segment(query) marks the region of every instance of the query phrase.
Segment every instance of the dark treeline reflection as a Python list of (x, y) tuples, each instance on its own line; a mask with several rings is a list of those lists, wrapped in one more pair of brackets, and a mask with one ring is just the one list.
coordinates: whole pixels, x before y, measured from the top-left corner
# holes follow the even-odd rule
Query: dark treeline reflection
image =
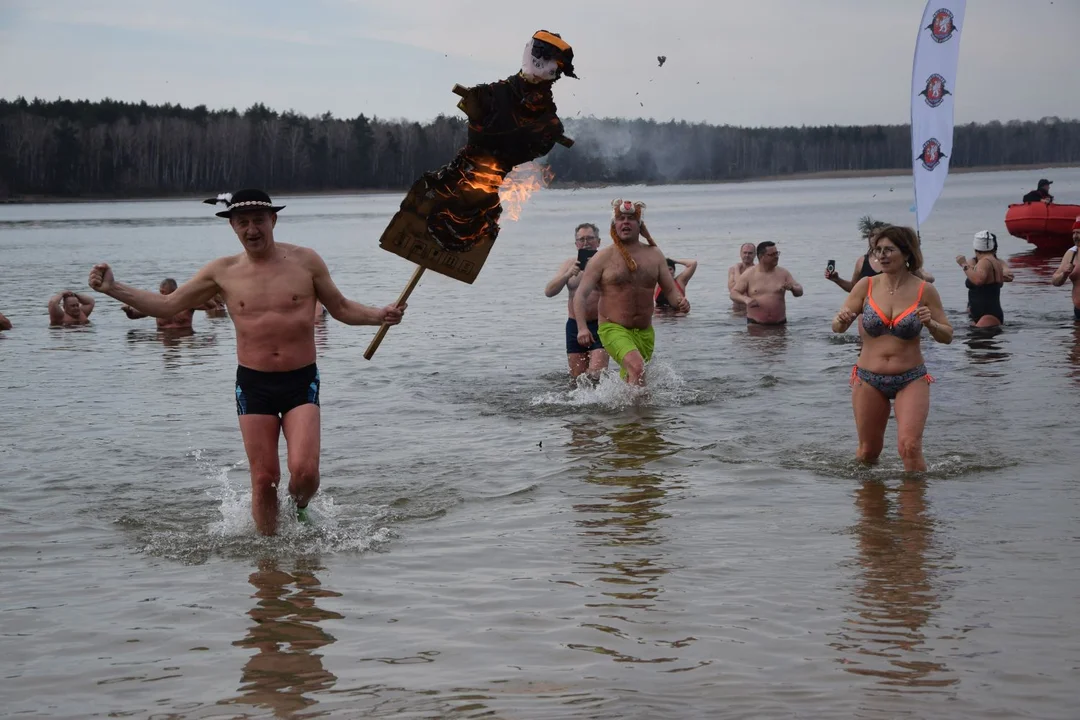
[[(25, 195), (77, 196), (81, 195), (144, 196), (225, 191), (252, 184), (280, 192), (405, 188), (422, 172), (448, 163), (467, 138), (463, 115), (440, 116), (426, 123), (365, 117), (335, 118), (329, 112), (315, 118), (256, 104), (244, 111), (101, 100), (97, 101), (0, 99), (0, 199)], [(912, 164), (908, 125), (751, 128), (668, 121), (587, 118), (566, 119), (567, 134), (577, 142), (571, 150), (558, 146), (546, 159), (559, 183), (624, 183), (732, 180), (799, 173), (893, 169), (909, 170)], [(1039, 163), (1072, 163), (1080, 161), (1080, 121), (1045, 118), (1039, 121), (959, 125), (956, 129), (952, 167), (1000, 166)], [(453, 99), (448, 93), (447, 111), (453, 113)]]

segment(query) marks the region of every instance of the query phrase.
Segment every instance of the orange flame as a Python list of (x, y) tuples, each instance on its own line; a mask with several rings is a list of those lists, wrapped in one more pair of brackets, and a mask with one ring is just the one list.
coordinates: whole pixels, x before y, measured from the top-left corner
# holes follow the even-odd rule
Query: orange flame
[(473, 169), (465, 177), (465, 186), (474, 190), (478, 190), (491, 195), (496, 192), (503, 181), (503, 175), (496, 164), (480, 160), (476, 162)]
[(549, 186), (554, 177), (554, 173), (549, 166), (529, 162), (518, 166), (505, 178), (498, 190), (504, 216), (513, 221), (519, 220), (523, 206), (535, 191)]

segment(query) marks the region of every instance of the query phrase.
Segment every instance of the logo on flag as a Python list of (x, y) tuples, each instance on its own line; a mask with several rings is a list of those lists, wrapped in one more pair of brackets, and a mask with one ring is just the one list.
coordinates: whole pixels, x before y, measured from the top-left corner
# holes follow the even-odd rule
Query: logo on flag
[(936, 138), (932, 138), (924, 143), (921, 154), (915, 159), (919, 160), (924, 168), (929, 171), (933, 171), (940, 163), (942, 158), (948, 157), (942, 152), (940, 143)]
[(926, 104), (932, 108), (938, 107), (943, 101), (945, 96), (953, 94), (946, 87), (946, 79), (939, 74), (935, 73), (930, 76), (926, 82), (925, 89), (918, 94), (924, 97)]
[(944, 43), (951, 39), (953, 34), (956, 29), (954, 22), (954, 15), (948, 8), (943, 8), (935, 11), (931, 24), (924, 28), (931, 30), (931, 35), (935, 42), (940, 43)]

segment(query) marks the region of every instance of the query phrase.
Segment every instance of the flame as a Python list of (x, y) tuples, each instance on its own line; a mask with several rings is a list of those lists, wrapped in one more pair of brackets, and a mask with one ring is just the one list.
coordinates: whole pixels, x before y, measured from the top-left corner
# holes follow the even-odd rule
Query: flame
[(504, 174), (494, 162), (485, 160), (477, 160), (472, 168), (464, 177), (464, 186), (470, 189), (478, 190), (487, 194), (494, 194), (503, 182)]
[(504, 216), (513, 221), (519, 220), (523, 206), (535, 191), (549, 186), (554, 177), (554, 173), (549, 166), (529, 162), (518, 166), (505, 178), (498, 190)]

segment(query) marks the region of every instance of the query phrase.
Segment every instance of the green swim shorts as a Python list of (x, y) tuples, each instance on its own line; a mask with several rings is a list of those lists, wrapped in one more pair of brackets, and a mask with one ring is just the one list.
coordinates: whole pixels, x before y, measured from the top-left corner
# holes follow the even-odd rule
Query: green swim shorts
[(620, 374), (624, 379), (627, 375), (623, 367), (623, 361), (627, 354), (635, 350), (641, 354), (643, 361), (648, 362), (651, 358), (654, 350), (655, 340), (654, 328), (637, 329), (627, 328), (615, 323), (606, 322), (600, 324), (598, 330), (601, 342), (608, 353), (620, 366)]

